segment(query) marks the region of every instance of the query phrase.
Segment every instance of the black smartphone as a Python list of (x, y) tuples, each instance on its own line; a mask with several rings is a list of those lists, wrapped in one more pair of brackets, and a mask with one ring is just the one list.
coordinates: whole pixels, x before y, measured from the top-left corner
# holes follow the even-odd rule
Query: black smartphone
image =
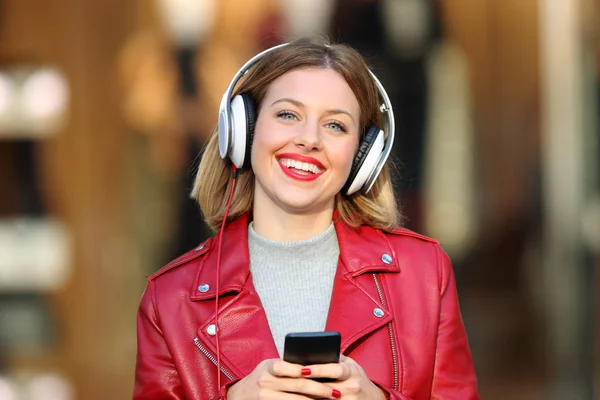
[(283, 359), (288, 362), (303, 365), (307, 365), (333, 363), (338, 363), (340, 354), (341, 336), (339, 332), (329, 331), (324, 332), (311, 332), (291, 333), (287, 334), (285, 338)]

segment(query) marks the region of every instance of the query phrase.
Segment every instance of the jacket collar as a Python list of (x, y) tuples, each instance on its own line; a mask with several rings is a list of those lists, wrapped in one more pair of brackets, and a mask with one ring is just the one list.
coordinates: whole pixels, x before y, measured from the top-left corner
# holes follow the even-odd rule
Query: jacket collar
[(395, 251), (384, 234), (380, 230), (367, 226), (361, 226), (357, 228), (351, 227), (339, 219), (335, 221), (335, 226), (340, 249), (340, 259), (350, 275), (356, 277), (364, 273), (395, 272), (400, 272), (400, 265), (398, 264)]
[[(219, 296), (228, 293), (240, 293), (249, 275), (249, 253), (247, 243), (248, 216), (245, 214), (225, 225), (224, 232), (218, 232), (211, 242), (204, 261), (198, 271), (195, 283), (191, 290), (191, 301), (211, 299), (215, 297), (217, 284), (217, 268), (219, 268)], [(222, 243), (219, 263), (219, 240), (222, 233)]]
[[(216, 267), (220, 269), (219, 296), (228, 293), (239, 293), (244, 286), (249, 276), (249, 257), (247, 232), (249, 219), (247, 214), (243, 214), (225, 226), (222, 237), (222, 244), (219, 264), (218, 246), (220, 231), (210, 243), (204, 261), (198, 271), (194, 285), (191, 289), (191, 300), (195, 301), (215, 298), (217, 283)], [(400, 266), (397, 261), (396, 253), (383, 233), (379, 230), (366, 226), (355, 228), (349, 226), (337, 217), (334, 223), (340, 249), (340, 262), (346, 269), (345, 275), (356, 277), (364, 273), (389, 273), (400, 272)]]

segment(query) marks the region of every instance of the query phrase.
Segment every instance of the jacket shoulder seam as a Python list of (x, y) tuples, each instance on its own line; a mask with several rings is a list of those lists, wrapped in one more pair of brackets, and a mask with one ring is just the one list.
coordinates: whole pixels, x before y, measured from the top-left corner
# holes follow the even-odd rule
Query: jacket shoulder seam
[(421, 240), (436, 244), (439, 244), (439, 241), (430, 237), (418, 233), (410, 230), (406, 228), (398, 227), (389, 232), (396, 235), (413, 237)]
[(198, 246), (194, 249), (178, 257), (160, 269), (149, 276), (148, 281), (151, 281), (171, 270), (198, 258), (203, 255), (206, 254), (209, 248), (209, 239)]

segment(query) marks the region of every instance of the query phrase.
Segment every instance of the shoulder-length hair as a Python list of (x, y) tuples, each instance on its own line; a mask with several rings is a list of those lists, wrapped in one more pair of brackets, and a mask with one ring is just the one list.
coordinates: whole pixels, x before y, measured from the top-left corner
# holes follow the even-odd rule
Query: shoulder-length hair
[[(367, 65), (361, 55), (351, 47), (341, 44), (328, 44), (323, 38), (303, 38), (268, 53), (254, 65), (232, 95), (243, 93), (250, 94), (254, 100), (259, 114), (262, 101), (270, 85), (275, 79), (292, 70), (305, 67), (329, 68), (340, 74), (346, 81), (357, 98), (361, 110), (360, 121), (361, 138), (368, 126), (381, 126), (380, 99)], [(364, 224), (387, 231), (393, 229), (401, 223), (401, 217), (393, 189), (388, 165), (385, 165), (368, 194), (360, 190), (349, 196), (341, 193), (336, 194), (334, 207), (340, 219), (354, 227)], [(218, 147), (218, 128), (215, 128), (205, 147), (192, 190), (191, 197), (197, 200), (208, 225), (216, 231), (220, 228), (224, 215), (232, 184), (232, 172), (231, 161), (220, 159)], [(245, 213), (252, 214), (255, 182), (253, 170), (248, 169), (238, 172), (235, 190), (227, 217), (227, 222)]]

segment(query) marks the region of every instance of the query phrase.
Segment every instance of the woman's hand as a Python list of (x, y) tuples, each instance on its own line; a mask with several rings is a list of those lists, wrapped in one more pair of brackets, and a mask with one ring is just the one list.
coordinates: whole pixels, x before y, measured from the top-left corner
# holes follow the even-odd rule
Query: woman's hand
[(341, 355), (341, 362), (337, 364), (326, 364), (307, 366), (311, 373), (306, 377), (315, 378), (330, 378), (336, 380), (333, 382), (328, 382), (327, 385), (334, 389), (338, 390), (342, 399), (355, 400), (385, 400), (387, 395), (376, 385), (370, 381), (362, 367), (349, 357)]
[(263, 361), (248, 375), (232, 386), (227, 393), (227, 400), (290, 399), (335, 399), (340, 397), (340, 391), (328, 384), (320, 383), (305, 377), (313, 372), (298, 364), (292, 364), (279, 359), (269, 359)]

